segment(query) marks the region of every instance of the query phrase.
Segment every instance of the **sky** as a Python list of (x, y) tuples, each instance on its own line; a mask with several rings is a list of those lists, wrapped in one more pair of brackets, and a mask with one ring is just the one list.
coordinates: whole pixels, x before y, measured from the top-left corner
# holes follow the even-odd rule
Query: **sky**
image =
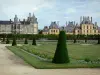
[(39, 29), (43, 29), (44, 26), (49, 26), (52, 21), (59, 21), (59, 25), (61, 26), (65, 26), (66, 25), (66, 21), (76, 21), (76, 23), (80, 23), (80, 16), (88, 16), (93, 17), (93, 24), (96, 21), (100, 27), (100, 0), (0, 0), (0, 20), (7, 20), (11, 19), (13, 20), (15, 15), (17, 15), (19, 19), (23, 20), (24, 18), (26, 19), (28, 17), (29, 13), (34, 13), (38, 20), (38, 25)]

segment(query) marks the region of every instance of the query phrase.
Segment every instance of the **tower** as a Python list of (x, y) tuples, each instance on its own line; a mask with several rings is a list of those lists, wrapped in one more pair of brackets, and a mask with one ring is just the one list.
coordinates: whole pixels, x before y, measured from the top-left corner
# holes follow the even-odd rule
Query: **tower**
[(29, 18), (31, 18), (31, 13), (29, 13)]
[(92, 21), (92, 16), (91, 18), (91, 23)]
[(80, 18), (80, 24), (82, 21), (82, 15)]
[(18, 19), (17, 15), (15, 15), (14, 22), (14, 24), (18, 23)]

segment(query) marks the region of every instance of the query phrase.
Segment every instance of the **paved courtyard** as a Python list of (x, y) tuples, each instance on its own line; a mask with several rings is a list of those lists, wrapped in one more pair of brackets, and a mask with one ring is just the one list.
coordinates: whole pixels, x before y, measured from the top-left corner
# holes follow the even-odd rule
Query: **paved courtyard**
[(0, 75), (100, 75), (100, 69), (88, 69), (90, 68), (86, 69), (81, 69), (83, 68), (79, 69), (81, 68), (75, 69), (36, 69), (32, 67), (23, 61), (22, 59), (15, 55), (11, 52), (5, 47), (7, 45), (3, 44), (0, 44)]

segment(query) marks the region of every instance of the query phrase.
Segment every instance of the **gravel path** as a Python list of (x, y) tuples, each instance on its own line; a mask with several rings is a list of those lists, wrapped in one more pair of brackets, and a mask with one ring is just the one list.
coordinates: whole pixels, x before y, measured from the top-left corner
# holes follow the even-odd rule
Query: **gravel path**
[(13, 53), (8, 50), (6, 50), (8, 49), (4, 47), (7, 45), (3, 44), (0, 44), (0, 75), (100, 75), (100, 69), (81, 69), (83, 68), (79, 69), (36, 69), (32, 67), (26, 63), (21, 59), (17, 56), (13, 54)]

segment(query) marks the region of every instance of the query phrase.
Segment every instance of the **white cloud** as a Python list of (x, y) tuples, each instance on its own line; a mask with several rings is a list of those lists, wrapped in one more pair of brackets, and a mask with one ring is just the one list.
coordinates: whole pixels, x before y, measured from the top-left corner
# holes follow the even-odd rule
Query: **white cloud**
[(69, 14), (76, 13), (76, 9), (72, 8), (68, 8), (66, 11), (66, 14)]

